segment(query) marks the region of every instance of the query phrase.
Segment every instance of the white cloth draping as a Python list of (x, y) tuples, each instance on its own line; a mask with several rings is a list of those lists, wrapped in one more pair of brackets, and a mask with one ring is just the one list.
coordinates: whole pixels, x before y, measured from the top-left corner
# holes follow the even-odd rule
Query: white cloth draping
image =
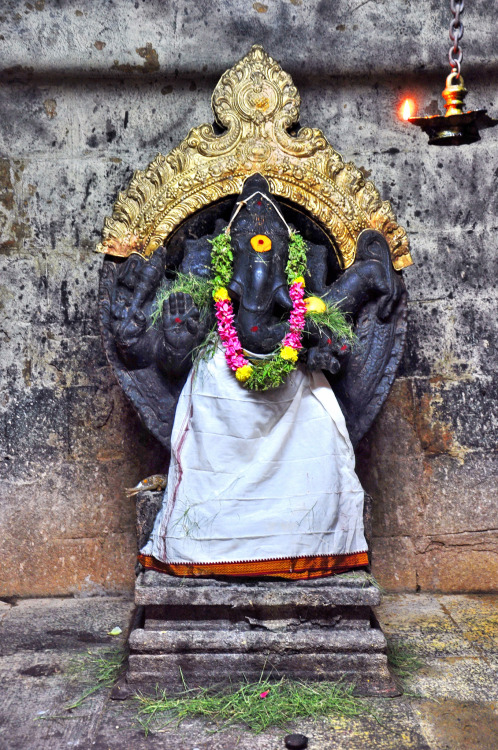
[(190, 374), (178, 401), (172, 436), (172, 455), (163, 505), (156, 519), (151, 538), (141, 552), (165, 563), (203, 563), (252, 561), (296, 557), (356, 553), (367, 549), (363, 531), (363, 491), (354, 469), (354, 454), (343, 415), (332, 390), (323, 373), (311, 373), (301, 366), (292, 372), (280, 387), (262, 392), (249, 391), (242, 387), (227, 366), (222, 349), (218, 349), (212, 359), (200, 361)]

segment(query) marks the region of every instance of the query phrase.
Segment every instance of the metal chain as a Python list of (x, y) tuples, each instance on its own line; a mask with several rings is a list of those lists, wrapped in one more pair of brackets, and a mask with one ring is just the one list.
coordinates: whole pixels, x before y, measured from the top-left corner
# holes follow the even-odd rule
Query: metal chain
[(449, 51), (449, 59), (450, 65), (457, 78), (460, 76), (460, 70), (463, 54), (459, 43), (463, 36), (463, 24), (460, 18), (464, 11), (464, 0), (450, 0), (451, 11), (454, 17), (450, 23), (449, 32), (449, 36), (453, 44)]

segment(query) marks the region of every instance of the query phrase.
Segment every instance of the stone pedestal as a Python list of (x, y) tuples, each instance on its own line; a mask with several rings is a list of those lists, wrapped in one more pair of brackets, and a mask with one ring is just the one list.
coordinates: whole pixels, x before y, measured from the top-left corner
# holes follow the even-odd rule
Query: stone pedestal
[(386, 640), (370, 608), (380, 602), (380, 593), (365, 573), (359, 572), (309, 581), (288, 582), (276, 580), (264, 581), (252, 579), (220, 580), (178, 578), (145, 570), (137, 579), (135, 594), (136, 604), (143, 609), (142, 619), (129, 635), (130, 654), (127, 681), (131, 687), (145, 691), (152, 691), (158, 686), (171, 692), (183, 689), (182, 675), (188, 687), (257, 680), (261, 675), (303, 680), (345, 680), (356, 683), (356, 693), (364, 695), (394, 695), (400, 693), (388, 670), (386, 652)]

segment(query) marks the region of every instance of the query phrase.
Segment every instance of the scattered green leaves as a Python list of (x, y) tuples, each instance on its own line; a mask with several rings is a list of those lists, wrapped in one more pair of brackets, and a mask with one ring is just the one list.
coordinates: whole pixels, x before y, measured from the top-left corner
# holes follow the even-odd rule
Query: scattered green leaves
[(372, 574), (364, 570), (358, 571), (353, 570), (342, 574), (336, 575), (336, 579), (351, 581), (358, 581), (362, 583), (362, 588), (368, 585), (371, 585), (378, 589), (381, 593), (385, 593), (385, 590)]
[(295, 369), (295, 363), (291, 361), (284, 359), (276, 353), (273, 359), (264, 360), (251, 359), (250, 362), (253, 369), (249, 378), (244, 384), (247, 389), (252, 390), (266, 390), (277, 387), (282, 384), (288, 374)]
[(140, 702), (139, 720), (146, 732), (159, 729), (173, 722), (179, 723), (187, 718), (202, 717), (215, 723), (219, 731), (237, 724), (246, 725), (255, 735), (271, 727), (285, 728), (292, 720), (320, 717), (338, 713), (351, 717), (373, 713), (367, 704), (353, 695), (354, 686), (340, 682), (306, 683), (283, 678), (278, 682), (262, 679), (254, 683), (246, 683), (239, 687), (232, 686), (217, 690), (207, 688), (187, 689), (180, 695), (168, 697), (167, 692), (159, 692), (156, 697), (136, 696)]

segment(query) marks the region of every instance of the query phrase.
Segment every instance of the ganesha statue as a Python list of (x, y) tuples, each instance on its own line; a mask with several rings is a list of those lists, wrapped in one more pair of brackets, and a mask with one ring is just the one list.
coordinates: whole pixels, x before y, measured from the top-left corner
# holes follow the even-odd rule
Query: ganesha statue
[(171, 453), (162, 503), (149, 538), (138, 557), (142, 566), (178, 576), (263, 576), (293, 579), (321, 577), (369, 564), (363, 525), (363, 491), (355, 470), (354, 447), (369, 428), (389, 392), (404, 346), (406, 294), (400, 270), (411, 263), (405, 231), (397, 225), (391, 207), (352, 164), (345, 164), (319, 130), (297, 127), (300, 98), (289, 76), (257, 45), (221, 78), (212, 98), (216, 123), (192, 129), (184, 142), (166, 157), (159, 154), (145, 172), (137, 172), (106, 223), (99, 251), (105, 253), (100, 299), (102, 329), (106, 353), (122, 387), (150, 431)]

